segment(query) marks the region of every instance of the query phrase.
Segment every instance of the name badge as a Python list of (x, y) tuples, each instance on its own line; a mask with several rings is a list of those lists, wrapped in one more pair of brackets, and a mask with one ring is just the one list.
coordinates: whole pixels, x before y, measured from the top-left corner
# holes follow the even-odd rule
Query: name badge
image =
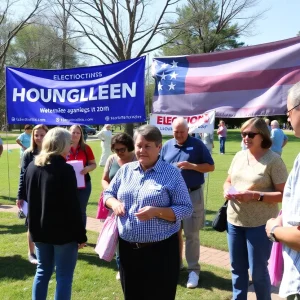
[(193, 147), (187, 147), (186, 150), (193, 150)]

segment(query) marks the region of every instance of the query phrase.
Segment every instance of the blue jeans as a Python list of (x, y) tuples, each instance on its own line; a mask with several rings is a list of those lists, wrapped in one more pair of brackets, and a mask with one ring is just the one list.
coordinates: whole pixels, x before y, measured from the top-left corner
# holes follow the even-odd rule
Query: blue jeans
[(32, 290), (32, 300), (46, 300), (47, 296), (49, 282), (55, 267), (56, 269), (56, 280), (57, 284), (56, 287), (55, 300), (67, 300), (71, 299), (71, 294), (73, 275), (77, 261), (78, 249), (78, 244), (74, 242), (61, 245), (56, 245), (37, 242), (35, 245), (38, 262)]
[(86, 226), (87, 219), (86, 210), (87, 206), (91, 192), (91, 181), (87, 181), (86, 183), (86, 187), (82, 189), (78, 189), (79, 198), (81, 211), (82, 215), (82, 220), (85, 228)]
[(271, 288), (270, 279), (267, 267), (271, 251), (272, 243), (268, 238), (265, 231), (265, 225), (257, 227), (243, 227), (235, 226), (229, 223), (228, 222), (227, 236), (231, 265), (232, 277), (233, 295), (232, 300), (247, 300), (247, 296), (249, 281), (248, 269), (250, 268), (250, 271), (257, 299), (258, 300), (271, 300)]
[(223, 153), (224, 155), (225, 151), (225, 145), (226, 137), (221, 137), (219, 138), (220, 144), (220, 153)]

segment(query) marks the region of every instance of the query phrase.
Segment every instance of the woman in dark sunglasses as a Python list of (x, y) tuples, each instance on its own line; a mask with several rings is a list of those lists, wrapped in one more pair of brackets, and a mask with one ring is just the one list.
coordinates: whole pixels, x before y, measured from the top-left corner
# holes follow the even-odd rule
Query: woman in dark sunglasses
[[(120, 167), (129, 162), (136, 161), (136, 157), (133, 151), (134, 149), (134, 144), (133, 140), (131, 136), (125, 133), (121, 133), (114, 136), (111, 141), (111, 150), (114, 154), (110, 155), (106, 162), (102, 178), (102, 184), (103, 190), (107, 189), (111, 180), (112, 180), (115, 175), (120, 168)], [(119, 260), (118, 253), (116, 257), (117, 266), (119, 270)], [(119, 271), (116, 276), (116, 279), (119, 280), (120, 276)]]
[(248, 267), (250, 271), (257, 299), (271, 300), (271, 290), (270, 279), (267, 266), (271, 250), (272, 243), (268, 238), (265, 231), (265, 227), (266, 223), (269, 218), (275, 218), (278, 214), (278, 203), (282, 201), (282, 194), (287, 177), (287, 168), (279, 155), (270, 150), (272, 142), (270, 138), (270, 133), (264, 120), (260, 118), (252, 118), (244, 123), (241, 129), (241, 134), (245, 145), (247, 149), (239, 152), (234, 157), (228, 172), (228, 176), (224, 184), (224, 197), (229, 200), (227, 212), (227, 235), (232, 271), (233, 299), (247, 299), (249, 280)]

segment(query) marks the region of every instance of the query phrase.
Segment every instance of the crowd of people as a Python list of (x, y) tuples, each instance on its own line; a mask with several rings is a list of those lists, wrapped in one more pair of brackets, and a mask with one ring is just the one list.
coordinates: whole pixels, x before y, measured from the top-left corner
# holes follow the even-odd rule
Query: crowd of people
[[(125, 299), (174, 299), (180, 270), (183, 266), (183, 246), (184, 242), (188, 274), (186, 288), (194, 288), (198, 286), (200, 274), (200, 229), (205, 225), (204, 190), (204, 174), (216, 170), (212, 156), (213, 134), (206, 133), (196, 137), (190, 136), (187, 121), (179, 117), (172, 122), (173, 138), (162, 144), (162, 135), (156, 126), (144, 125), (136, 129), (133, 138), (125, 133), (113, 135), (109, 124), (105, 125), (98, 135), (101, 140), (102, 154), (99, 165), (104, 168), (101, 184), (103, 192), (102, 203), (117, 219), (119, 238), (116, 256), (118, 271), (116, 278), (120, 280)], [(271, 300), (271, 285), (268, 270), (268, 262), (273, 241), (282, 242), (284, 250), (284, 273), (279, 295), (290, 299), (300, 299), (300, 235), (299, 231), (300, 219), (299, 188), (297, 182), (299, 175), (299, 156), (295, 161), (293, 169), (289, 175), (281, 157), (282, 151), (288, 140), (276, 120), (270, 121), (255, 117), (245, 122), (241, 128), (242, 151), (237, 152), (233, 158), (223, 187), (224, 197), (228, 200), (227, 217), (227, 237), (231, 266), (233, 299), (247, 299), (250, 274), (257, 298)], [(33, 127), (26, 124), (25, 131), (16, 139), (20, 147), (20, 178), (16, 204), (20, 208), (27, 204), (28, 215), (26, 219), (29, 261), (37, 265), (32, 290), (32, 299), (47, 299), (48, 284), (54, 269), (56, 270), (56, 299), (71, 299), (73, 276), (77, 260), (78, 250), (86, 245), (86, 210), (92, 188), (90, 174), (97, 166), (95, 157), (91, 148), (85, 141), (81, 125), (73, 125), (68, 130), (58, 127), (49, 130), (44, 124)], [(295, 136), (300, 138), (300, 82), (289, 90), (287, 102), (287, 117), (295, 131)], [(225, 122), (221, 119), (217, 132), (220, 142), (220, 154), (224, 154), (227, 131)], [(77, 173), (73, 168), (71, 161), (80, 161), (83, 167)], [(84, 186), (78, 187), (77, 174), (84, 178)], [(283, 214), (277, 218), (281, 201)]]

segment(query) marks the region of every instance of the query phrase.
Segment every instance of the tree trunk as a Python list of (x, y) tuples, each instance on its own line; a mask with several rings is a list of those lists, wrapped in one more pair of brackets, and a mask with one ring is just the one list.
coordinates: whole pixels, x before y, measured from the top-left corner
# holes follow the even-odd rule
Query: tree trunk
[(124, 124), (125, 128), (125, 133), (126, 133), (133, 137), (133, 131), (134, 123), (126, 123), (128, 124)]

